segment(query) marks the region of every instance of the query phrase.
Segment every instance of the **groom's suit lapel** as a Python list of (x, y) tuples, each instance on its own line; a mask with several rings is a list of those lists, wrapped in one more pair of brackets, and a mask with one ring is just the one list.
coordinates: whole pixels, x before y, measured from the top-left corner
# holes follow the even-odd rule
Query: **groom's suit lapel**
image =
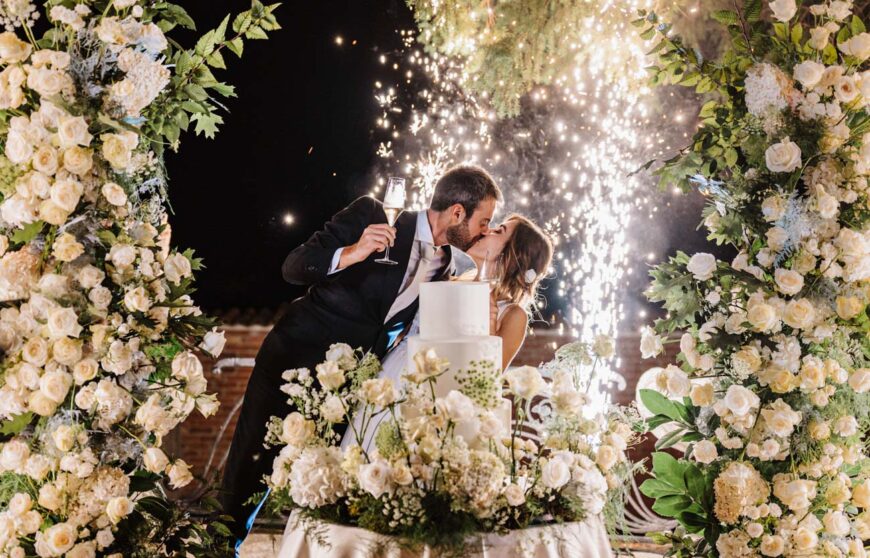
[(397, 234), (394, 246), (390, 250), (391, 258), (400, 264), (391, 266), (376, 264), (385, 269), (384, 277), (383, 294), (381, 298), (381, 315), (386, 316), (397, 296), (407, 269), (416, 234), (417, 212), (403, 212), (396, 221)]

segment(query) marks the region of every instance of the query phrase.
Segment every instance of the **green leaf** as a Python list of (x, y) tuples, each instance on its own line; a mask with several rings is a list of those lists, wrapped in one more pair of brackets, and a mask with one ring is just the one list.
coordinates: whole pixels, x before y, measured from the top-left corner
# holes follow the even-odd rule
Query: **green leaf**
[(667, 495), (683, 494), (682, 490), (658, 479), (651, 478), (644, 481), (640, 487), (641, 493), (650, 498), (658, 498)]
[(14, 244), (25, 244), (31, 242), (35, 237), (41, 233), (45, 225), (44, 221), (39, 220), (26, 225), (22, 228), (15, 231), (12, 236), (11, 239)]
[(663, 436), (662, 438), (658, 439), (654, 447), (656, 450), (660, 450), (667, 449), (678, 443), (681, 437), (685, 431), (683, 428), (677, 428)]
[(245, 38), (253, 40), (264, 40), (269, 38), (265, 30), (258, 26), (252, 25), (244, 34)]
[(250, 25), (252, 20), (252, 16), (250, 11), (246, 11), (241, 13), (237, 15), (233, 22), (232, 27), (233, 31), (237, 33), (245, 29)]
[(15, 416), (13, 418), (0, 422), (0, 435), (11, 436), (17, 435), (29, 425), (33, 419), (34, 415), (31, 411), (23, 414)]
[(712, 13), (712, 18), (718, 22), (724, 25), (735, 25), (739, 22), (738, 15), (736, 12), (729, 10), (719, 10)]
[(227, 48), (235, 54), (241, 59), (243, 53), (244, 47), (244, 41), (240, 36), (226, 43)]
[(745, 10), (744, 12), (746, 20), (750, 23), (758, 22), (761, 18), (762, 6), (762, 0), (749, 0), (745, 5)]
[(791, 39), (793, 43), (797, 46), (799, 46), (803, 35), (803, 24), (798, 23), (791, 29)]
[(668, 453), (664, 452), (656, 452), (652, 454), (653, 472), (656, 478), (677, 488), (681, 489), (681, 492), (685, 492), (687, 488), (685, 484), (684, 473), (687, 464), (678, 460)]
[(677, 409), (677, 403), (669, 399), (657, 391), (652, 389), (642, 389), (640, 392), (641, 401), (648, 410), (657, 415), (663, 415), (677, 422), (681, 421), (681, 414)]
[(209, 96), (205, 89), (200, 85), (192, 83), (188, 84), (184, 87), (184, 91), (192, 100), (201, 102), (208, 100)]
[(212, 140), (217, 132), (218, 125), (223, 123), (223, 120), (221, 116), (211, 112), (209, 113), (199, 113), (191, 115), (191, 121), (196, 123), (195, 130), (196, 135), (202, 134)]
[(223, 57), (220, 52), (216, 50), (206, 57), (206, 63), (215, 68), (222, 69), (226, 69), (226, 66)]
[(684, 495), (669, 495), (660, 497), (656, 500), (652, 507), (653, 511), (665, 517), (678, 517), (688, 507), (692, 504), (691, 499)]
[(862, 20), (857, 15), (853, 15), (851, 22), (851, 28), (853, 36), (866, 32), (866, 28)]

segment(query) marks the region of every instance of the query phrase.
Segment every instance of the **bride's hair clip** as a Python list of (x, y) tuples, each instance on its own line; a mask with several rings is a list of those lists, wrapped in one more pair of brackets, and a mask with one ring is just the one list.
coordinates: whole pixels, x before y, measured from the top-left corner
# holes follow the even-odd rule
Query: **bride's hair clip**
[(525, 272), (524, 277), (524, 279), (526, 283), (531, 285), (534, 282), (538, 275), (535, 269), (529, 269)]

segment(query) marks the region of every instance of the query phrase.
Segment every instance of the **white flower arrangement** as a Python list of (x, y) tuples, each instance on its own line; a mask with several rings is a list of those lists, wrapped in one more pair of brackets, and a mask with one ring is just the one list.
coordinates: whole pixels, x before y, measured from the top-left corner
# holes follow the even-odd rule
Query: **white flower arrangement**
[[(461, 374), (475, 381), (459, 382), (464, 387), (437, 398), (435, 384), (448, 365), (431, 350), (414, 356), (415, 368), (407, 372), (400, 387), (388, 379), (377, 379), (381, 364), (371, 355), (359, 356), (346, 344), (333, 345), (313, 376), (308, 369), (287, 370), (283, 389), (295, 411), (283, 418), (271, 418), (268, 443), (282, 447), (267, 481), (271, 488), (270, 508), (285, 511), (294, 508), (311, 517), (357, 526), (402, 540), (404, 544), (459, 548), (471, 538), (490, 532), (505, 532), (538, 523), (576, 521), (601, 514), (606, 505), (619, 505), (625, 480), (634, 470), (624, 453), (635, 437), (629, 415), (613, 407), (591, 417), (577, 371), (580, 364), (612, 354), (612, 341), (597, 338), (595, 354), (584, 343), (565, 349), (547, 369), (550, 381), (536, 368), (525, 366), (508, 371), (503, 379), (484, 364)], [(362, 432), (355, 429), (352, 411), (362, 414), (362, 431), (373, 421), (378, 424), (374, 447), (365, 447)], [(342, 451), (333, 426), (347, 423), (357, 441)], [(513, 402), (513, 424), (497, 411), (504, 396)], [(478, 434), (471, 435), (462, 426), (472, 420), (479, 424)], [(447, 533), (440, 527), (446, 520), (456, 528)], [(527, 435), (534, 424), (540, 429), (533, 438)]]
[[(670, 314), (644, 333), (641, 346), (645, 357), (660, 353), (660, 336), (683, 330), (677, 363), (657, 373), (655, 390), (641, 390), (641, 398), (652, 415), (648, 425), (663, 433), (656, 448), (686, 447), (681, 459), (660, 452), (653, 455), (653, 478), (640, 489), (655, 500), (654, 511), (677, 519), (685, 530), (658, 536), (682, 556), (711, 553), (726, 558), (741, 556), (867, 556), (863, 545), (870, 537), (868, 457), (864, 440), (870, 419), (870, 320), (867, 309), (870, 298), (870, 214), (868, 210), (870, 82), (866, 61), (870, 54), (870, 35), (849, 1), (823, 1), (801, 6), (793, 0), (751, 1), (738, 12), (724, 11), (714, 14), (738, 39), (724, 58), (727, 69), (714, 78), (710, 72), (719, 62), (698, 64), (675, 37), (661, 38), (662, 61), (687, 84), (722, 93), (702, 108), (703, 127), (693, 139), (692, 155), (668, 161), (660, 172), (664, 181), (676, 180), (675, 169), (706, 186), (711, 202), (704, 216), (713, 241), (730, 244), (738, 253), (732, 262), (718, 262), (709, 254), (678, 254), (652, 271), (651, 300), (663, 302)], [(711, 150), (703, 146), (712, 137), (730, 138)], [(762, 4), (769, 6), (774, 22), (759, 17)], [(651, 14), (643, 26), (659, 24)]]
[(198, 132), (210, 135), (219, 119), (213, 95), (232, 92), (215, 80), (209, 67), (223, 67), (222, 48), (240, 53), (243, 39), (277, 28), (272, 9), (257, 2), (234, 23), (232, 37), (227, 38), (228, 19), (190, 51), (168, 42), (163, 31), (194, 24), (180, 5), (130, 0), (45, 1), (50, 30), (38, 41), (32, 25), (42, 11), (27, 0), (3, 0), (0, 21), (8, 30), (0, 34), (0, 145), (0, 301), (0, 557), (132, 557), (166, 555), (181, 547), (186, 556), (213, 556), (227, 547), (215, 525), (196, 519), (168, 497), (166, 486), (179, 489), (194, 480), (189, 466), (161, 450), (164, 438), (196, 409), (207, 417), (217, 412), (217, 398), (209, 393), (197, 349), (215, 357), (221, 353), (225, 338), (191, 301), (193, 274), (201, 265), (192, 253), (171, 249), (161, 157), (165, 145), (177, 148), (180, 132), (196, 121)]

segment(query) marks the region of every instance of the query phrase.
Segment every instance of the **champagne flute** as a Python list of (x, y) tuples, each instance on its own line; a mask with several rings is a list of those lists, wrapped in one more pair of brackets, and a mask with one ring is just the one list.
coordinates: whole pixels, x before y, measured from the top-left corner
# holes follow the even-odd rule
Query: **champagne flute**
[(489, 250), (487, 250), (483, 261), (475, 279), (476, 281), (487, 282), (489, 283), (489, 287), (492, 292), (498, 286), (498, 277), (495, 268), (495, 261), (490, 262), (489, 254)]
[[(404, 211), (406, 194), (405, 185), (405, 179), (397, 177), (389, 177), (384, 199), (383, 206), (389, 226), (394, 226), (399, 215)], [(384, 257), (374, 260), (377, 263), (388, 265), (396, 265), (399, 263), (389, 258), (390, 248), (388, 244), (386, 248)]]

